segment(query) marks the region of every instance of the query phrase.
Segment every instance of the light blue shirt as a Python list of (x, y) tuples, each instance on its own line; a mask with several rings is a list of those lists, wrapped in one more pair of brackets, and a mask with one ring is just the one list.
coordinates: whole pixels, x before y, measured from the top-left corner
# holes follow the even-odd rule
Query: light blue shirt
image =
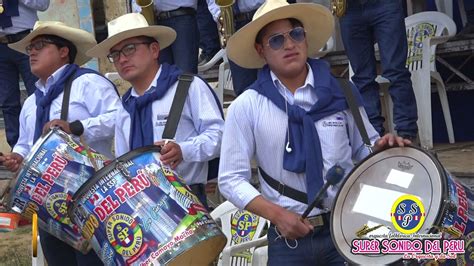
[[(263, 2), (264, 4), (264, 0), (236, 0), (234, 4), (234, 5), (237, 4), (241, 13), (244, 13), (258, 9)], [(216, 22), (220, 14), (220, 8), (215, 2), (215, 0), (207, 0), (208, 8), (214, 19)]]
[[(230, 106), (227, 113), (221, 151), (221, 156), (219, 174), (219, 188), (223, 196), (239, 208), (244, 208), (251, 200), (260, 195), (270, 201), (301, 215), (305, 210), (307, 205), (294, 200), (280, 194), (266, 183), (259, 174), (261, 193), (250, 184), (251, 174), (251, 160), (255, 159), (256, 163), (269, 175), (280, 182), (302, 192), (306, 192), (306, 177), (304, 173), (294, 173), (283, 169), (283, 158), (288, 130), (288, 117), (285, 111), (280, 109), (264, 96), (260, 95), (257, 91), (250, 89), (241, 94)], [(347, 174), (354, 166), (353, 160), (359, 160), (365, 157), (369, 153), (363, 143), (352, 115), (348, 109), (326, 117), (316, 122), (315, 126), (319, 135), (324, 164), (323, 176), (325, 176), (328, 169), (338, 162), (345, 170)], [(314, 82), (312, 71), (309, 66), (309, 72), (304, 85), (296, 90), (294, 95), (271, 73), (272, 78), (279, 91), (287, 100), (289, 104), (295, 104), (308, 111), (318, 99), (313, 90)], [(363, 108), (360, 108), (361, 113), (371, 141), (375, 142), (379, 135), (371, 125)], [(328, 191), (328, 197), (323, 203), (326, 209), (331, 206), (339, 186), (331, 186)], [(315, 215), (328, 210), (314, 209), (310, 215)]]
[(49, 7), (50, 1), (48, 0), (19, 0), (19, 6), (18, 4), (19, 12), (19, 16), (12, 17), (12, 26), (4, 29), (0, 28), (0, 36), (5, 35), (17, 33), (25, 30), (32, 29), (36, 21), (38, 20), (37, 11), (45, 11)]
[[(71, 86), (68, 121), (71, 122), (77, 120), (81, 121), (84, 128), (84, 139), (90, 147), (109, 158), (114, 158), (111, 151), (115, 122), (115, 113), (121, 105), (120, 99), (115, 89), (110, 81), (100, 75), (88, 73), (80, 76), (73, 81)], [(19, 119), (20, 123), (20, 132), (17, 144), (14, 146), (13, 151), (21, 155), (25, 158), (30, 151), (34, 143), (33, 143), (36, 119), (36, 96), (33, 94), (26, 99), (21, 111)], [(67, 65), (65, 65), (53, 73), (46, 81), (44, 85), (40, 80), (36, 82), (36, 87), (44, 93), (47, 93), (51, 86), (61, 75)], [(63, 92), (52, 101), (50, 111), (50, 120), (59, 119), (60, 117), (63, 98)]]
[[(190, 86), (188, 94), (177, 129), (175, 137), (176, 143), (180, 146), (184, 160), (179, 164), (175, 170), (182, 176), (187, 184), (202, 184), (207, 182), (208, 165), (207, 161), (217, 157), (219, 154), (224, 124), (219, 108), (211, 92), (204, 81), (195, 77)], [(152, 103), (152, 113), (154, 129), (153, 136), (154, 142), (161, 140), (176, 90), (178, 82), (175, 82), (165, 94), (163, 98)], [(131, 121), (129, 113), (123, 108), (117, 114), (117, 125), (115, 129), (115, 151), (117, 157), (130, 151), (129, 147), (130, 125)], [(161, 72), (161, 67), (147, 90), (154, 86)], [(140, 97), (133, 88), (130, 96)]]
[(195, 9), (197, 9), (197, 0), (180, 0), (178, 1), (174, 0), (154, 0), (155, 8), (158, 12), (174, 10), (179, 8), (182, 7), (191, 7)]

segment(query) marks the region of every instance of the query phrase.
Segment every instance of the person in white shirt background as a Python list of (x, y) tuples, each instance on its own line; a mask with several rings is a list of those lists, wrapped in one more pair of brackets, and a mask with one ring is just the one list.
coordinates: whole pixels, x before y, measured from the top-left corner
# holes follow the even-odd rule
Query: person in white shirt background
[(207, 181), (208, 169), (208, 162), (219, 155), (222, 134), (224, 123), (222, 111), (216, 95), (206, 82), (196, 75), (190, 85), (188, 93), (176, 131), (175, 140), (165, 143), (162, 136), (170, 111), (178, 83), (178, 78), (183, 72), (178, 66), (158, 63), (162, 50), (172, 44), (176, 37), (176, 32), (171, 28), (164, 26), (149, 26), (145, 18), (140, 13), (129, 13), (108, 22), (108, 38), (88, 51), (88, 55), (96, 57), (107, 57), (113, 63), (122, 79), (129, 81), (132, 86), (122, 97), (123, 107), (117, 114), (115, 133), (115, 152), (117, 157), (122, 155), (134, 149), (153, 144), (162, 146), (161, 153), (161, 161), (177, 171), (200, 200), (207, 207), (204, 185)]
[[(369, 154), (358, 130), (339, 83), (331, 74), (329, 64), (319, 59), (310, 59), (328, 41), (334, 27), (334, 18), (328, 9), (318, 4), (306, 3), (289, 4), (282, 0), (268, 0), (257, 10), (253, 20), (232, 36), (227, 45), (228, 57), (244, 68), (261, 68), (257, 80), (230, 105), (227, 113), (221, 151), (219, 174), (219, 187), (222, 195), (239, 208), (248, 210), (269, 220), (271, 224), (268, 233), (268, 265), (344, 265), (344, 259), (337, 251), (331, 239), (329, 226), (330, 208), (338, 189), (337, 185), (330, 188), (320, 207), (312, 209), (307, 219), (302, 219), (302, 215), (326, 180), (326, 172), (337, 164), (348, 173), (354, 166), (354, 162), (362, 159)], [(363, 122), (375, 151), (391, 146), (403, 146), (412, 142), (390, 134), (380, 137), (369, 121), (361, 103), (361, 97), (353, 85), (352, 90), (356, 97)], [(257, 160), (261, 193), (251, 185), (251, 159)], [(319, 221), (316, 227), (309, 221)]]
[[(84, 140), (94, 149), (100, 153), (111, 158), (111, 152), (114, 129), (115, 113), (121, 105), (119, 96), (113, 84), (99, 73), (89, 69), (78, 67), (91, 59), (84, 53), (96, 43), (93, 35), (83, 30), (70, 27), (60, 22), (52, 21), (38, 21), (35, 25), (33, 31), (20, 41), (9, 45), (12, 49), (29, 55), (31, 70), (39, 79), (36, 83), (37, 88), (34, 94), (27, 98), (20, 114), (20, 138), (10, 154), (0, 156), (0, 160), (7, 169), (13, 172), (18, 170), (23, 160), (27, 156), (33, 145), (49, 128), (57, 126), (67, 133), (71, 134), (70, 123), (74, 123), (83, 129)], [(45, 257), (49, 265), (103, 265), (93, 250), (85, 255), (48, 233), (40, 229), (41, 242)], [(64, 95), (63, 91), (68, 79), (72, 79), (70, 96), (68, 121), (60, 120), (61, 108)]]

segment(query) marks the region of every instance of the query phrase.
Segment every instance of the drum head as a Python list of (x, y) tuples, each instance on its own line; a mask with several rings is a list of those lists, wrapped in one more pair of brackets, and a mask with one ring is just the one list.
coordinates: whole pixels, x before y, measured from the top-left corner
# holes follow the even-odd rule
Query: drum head
[[(349, 261), (360, 265), (377, 264), (388, 264), (401, 259), (403, 255), (357, 254), (352, 254), (352, 240), (357, 239), (377, 239), (382, 240), (383, 236), (393, 233), (401, 234), (392, 221), (392, 209), (397, 200), (404, 195), (411, 195), (419, 199), (424, 207), (425, 218), (423, 223), (416, 233), (425, 234), (430, 232), (432, 225), (439, 223), (439, 212), (444, 194), (444, 190), (446, 179), (444, 171), (438, 161), (433, 157), (420, 149), (412, 147), (397, 148), (388, 149), (370, 156), (353, 169), (346, 179), (341, 188), (336, 199), (331, 219), (331, 229), (333, 240), (340, 253)], [(380, 226), (376, 230), (363, 234), (357, 234), (366, 225), (372, 229)]]

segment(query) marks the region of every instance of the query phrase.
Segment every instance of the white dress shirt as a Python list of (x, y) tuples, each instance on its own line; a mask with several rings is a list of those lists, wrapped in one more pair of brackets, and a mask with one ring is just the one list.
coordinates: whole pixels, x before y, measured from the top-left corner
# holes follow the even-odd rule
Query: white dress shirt
[[(230, 106), (227, 113), (221, 151), (221, 156), (219, 174), (219, 187), (222, 195), (239, 208), (244, 208), (252, 199), (262, 194), (264, 198), (296, 213), (302, 214), (308, 206), (280, 194), (266, 183), (259, 174), (261, 193), (250, 184), (251, 174), (251, 159), (255, 159), (257, 163), (268, 175), (282, 183), (300, 191), (306, 192), (306, 178), (304, 173), (295, 173), (283, 169), (283, 160), (288, 124), (288, 117), (285, 111), (280, 109), (267, 98), (254, 90), (250, 89), (241, 94)], [(314, 123), (320, 139), (324, 168), (323, 177), (329, 168), (337, 163), (345, 169), (347, 174), (354, 166), (353, 159), (360, 160), (369, 154), (364, 145), (350, 111), (346, 110), (333, 114)], [(317, 97), (313, 90), (314, 80), (311, 68), (309, 66), (309, 72), (304, 85), (296, 90), (294, 95), (271, 73), (272, 78), (279, 91), (287, 100), (289, 104), (295, 104), (307, 111), (317, 102)], [(359, 108), (372, 143), (380, 137), (371, 125), (363, 108)], [(340, 183), (337, 187), (331, 186), (327, 192), (328, 197), (323, 203), (325, 208), (330, 207), (339, 188)], [(310, 215), (315, 215), (328, 210), (314, 209)]]
[(19, 0), (18, 6), (19, 12), (19, 16), (11, 17), (12, 21), (12, 26), (4, 29), (0, 28), (0, 36), (5, 35), (14, 34), (25, 30), (32, 29), (36, 21), (38, 20), (37, 11), (45, 11), (49, 7), (50, 1), (48, 0)]
[[(154, 0), (154, 5), (155, 11), (159, 12), (175, 10), (181, 7), (190, 7), (195, 9), (196, 11), (197, 7), (197, 0), (182, 0), (178, 1), (174, 0)], [(132, 0), (131, 4), (132, 10), (132, 12), (138, 13), (141, 12), (141, 8), (136, 2), (136, 0)]]
[(158, 12), (175, 10), (181, 7), (191, 7), (195, 9), (196, 11), (197, 7), (197, 0), (182, 0), (178, 1), (174, 0), (154, 0), (155, 8)]
[[(180, 146), (184, 160), (179, 164), (175, 170), (182, 176), (188, 185), (195, 184), (202, 184), (207, 182), (208, 165), (207, 161), (217, 157), (219, 154), (224, 123), (220, 112), (219, 107), (214, 98), (206, 83), (199, 78), (195, 77), (189, 88), (188, 96), (185, 102), (180, 120), (177, 129), (175, 137), (176, 143)], [(176, 90), (178, 82), (175, 82), (165, 94), (162, 99), (152, 102), (152, 108), (153, 124), (154, 128), (153, 135), (154, 142), (161, 140), (163, 131), (170, 111), (171, 106)], [(123, 108), (117, 114), (117, 125), (115, 129), (115, 151), (117, 157), (130, 151), (129, 144), (131, 118), (128, 112)], [(160, 68), (146, 93), (154, 86), (161, 72)], [(131, 96), (138, 97), (136, 91), (132, 88)]]
[[(77, 120), (81, 121), (84, 128), (84, 139), (90, 147), (109, 158), (114, 158), (111, 151), (113, 139), (115, 120), (115, 113), (121, 105), (120, 99), (115, 89), (107, 79), (97, 74), (88, 73), (82, 75), (74, 80), (71, 85), (68, 121), (71, 122)], [(33, 145), (36, 120), (36, 96), (33, 94), (26, 99), (20, 114), (20, 132), (17, 144), (14, 146), (13, 151), (25, 157), (30, 151)], [(36, 84), (37, 89), (41, 90), (43, 93), (47, 93), (51, 86), (61, 75), (66, 65), (53, 72), (44, 85), (39, 79)], [(50, 109), (50, 120), (59, 119), (60, 117), (63, 98), (63, 92), (52, 101)]]
[[(240, 13), (244, 13), (258, 9), (263, 2), (264, 4), (264, 0), (236, 0), (234, 4), (234, 5), (237, 4), (239, 8)], [(220, 15), (220, 8), (215, 2), (215, 0), (207, 0), (208, 8), (213, 17), (214, 21), (217, 21)]]

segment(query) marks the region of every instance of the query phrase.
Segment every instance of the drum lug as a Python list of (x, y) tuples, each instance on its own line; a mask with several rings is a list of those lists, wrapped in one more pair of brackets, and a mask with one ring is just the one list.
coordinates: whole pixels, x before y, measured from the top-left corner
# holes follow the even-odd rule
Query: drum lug
[(125, 176), (127, 180), (130, 180), (131, 178), (130, 171), (125, 167), (123, 162), (119, 161), (117, 161), (116, 165), (117, 169), (121, 172), (123, 176)]
[(453, 201), (449, 200), (444, 200), (444, 208), (445, 212), (449, 212), (450, 213), (455, 212), (457, 211), (457, 207), (455, 203)]

